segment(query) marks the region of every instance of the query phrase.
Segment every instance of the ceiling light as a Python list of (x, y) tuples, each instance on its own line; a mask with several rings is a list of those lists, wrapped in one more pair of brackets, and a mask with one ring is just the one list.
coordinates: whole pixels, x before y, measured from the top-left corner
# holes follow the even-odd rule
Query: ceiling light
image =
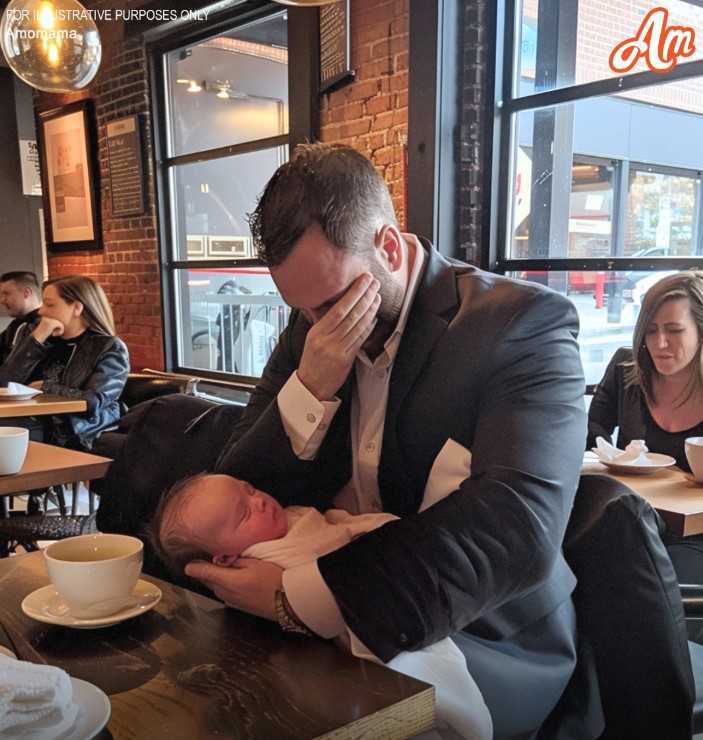
[(217, 98), (228, 99), (230, 98), (229, 92), (230, 90), (229, 85), (223, 85), (219, 87), (217, 94)]
[(202, 90), (202, 86), (196, 82), (191, 80), (190, 85), (187, 89), (188, 92), (198, 92)]
[(11, 0), (2, 14), (0, 26), (0, 45), (10, 67), (24, 82), (37, 89), (48, 92), (71, 92), (84, 88), (93, 80), (99, 68), (102, 52), (100, 37), (96, 26), (91, 16), (77, 0)]

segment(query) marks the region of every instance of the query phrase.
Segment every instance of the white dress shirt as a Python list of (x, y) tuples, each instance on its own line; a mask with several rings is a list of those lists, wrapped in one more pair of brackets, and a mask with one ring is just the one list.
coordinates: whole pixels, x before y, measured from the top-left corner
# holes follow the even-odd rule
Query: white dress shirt
[[(386, 342), (382, 353), (372, 362), (363, 351), (358, 353), (355, 362), (356, 383), (352, 398), (351, 423), (352, 447), (352, 480), (335, 497), (335, 506), (353, 513), (378, 512), (382, 509), (377, 479), (391, 371), (427, 256), (415, 236), (403, 234), (411, 262), (407, 287), (396, 328)], [(278, 403), (283, 425), (296, 455), (302, 459), (314, 459), (340, 403), (339, 399), (329, 402), (319, 402), (293, 374), (278, 394)], [(320, 575), (317, 563), (313, 562), (283, 571), (283, 583), (289, 603), (300, 620), (322, 637), (332, 638), (345, 631), (346, 626), (335, 600)]]

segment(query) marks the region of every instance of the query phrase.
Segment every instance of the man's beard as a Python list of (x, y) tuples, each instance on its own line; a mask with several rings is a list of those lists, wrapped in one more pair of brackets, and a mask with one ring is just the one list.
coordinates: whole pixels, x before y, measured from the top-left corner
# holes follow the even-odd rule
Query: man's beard
[(381, 297), (381, 302), (376, 315), (377, 323), (373, 330), (361, 347), (372, 360), (379, 356), (383, 350), (384, 345), (396, 327), (402, 307), (404, 296), (404, 292), (401, 286), (383, 267), (373, 260), (369, 260), (369, 270), (380, 283), (378, 292)]

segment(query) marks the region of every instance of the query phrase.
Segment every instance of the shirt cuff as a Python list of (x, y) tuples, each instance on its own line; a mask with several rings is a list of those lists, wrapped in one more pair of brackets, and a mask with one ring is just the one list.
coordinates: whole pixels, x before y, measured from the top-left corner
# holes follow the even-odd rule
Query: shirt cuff
[(347, 628), (334, 596), (323, 580), (316, 562), (312, 562), (283, 571), (283, 587), (288, 601), (298, 619), (315, 633), (326, 639), (331, 639), (344, 632)]
[(337, 397), (334, 401), (318, 401), (298, 378), (297, 372), (294, 372), (278, 393), (277, 400), (283, 426), (296, 456), (304, 460), (314, 460), (341, 402)]

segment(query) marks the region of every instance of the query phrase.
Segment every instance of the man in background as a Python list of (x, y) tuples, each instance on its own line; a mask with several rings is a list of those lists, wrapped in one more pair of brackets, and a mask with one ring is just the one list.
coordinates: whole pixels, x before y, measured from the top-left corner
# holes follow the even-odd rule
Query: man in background
[(29, 333), (31, 333), (39, 322), (38, 310), (42, 304), (40, 287), (36, 276), (33, 272), (19, 271), (5, 272), (0, 277), (0, 303), (4, 306), (12, 320), (6, 329), (0, 333), (0, 364), (4, 363), (14, 347)]

